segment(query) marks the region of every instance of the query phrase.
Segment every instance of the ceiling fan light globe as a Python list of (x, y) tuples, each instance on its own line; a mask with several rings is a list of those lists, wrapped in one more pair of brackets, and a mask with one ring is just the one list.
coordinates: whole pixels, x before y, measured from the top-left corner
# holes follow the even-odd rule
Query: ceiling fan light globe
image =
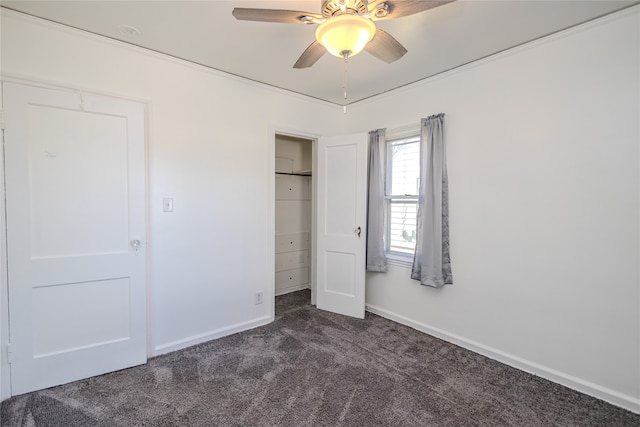
[(344, 52), (350, 52), (348, 56), (351, 57), (363, 50), (366, 45), (373, 37), (376, 31), (376, 26), (371, 20), (358, 15), (346, 14), (333, 17), (327, 20), (318, 27), (316, 31), (316, 40), (326, 48), (328, 52), (337, 57), (344, 57)]

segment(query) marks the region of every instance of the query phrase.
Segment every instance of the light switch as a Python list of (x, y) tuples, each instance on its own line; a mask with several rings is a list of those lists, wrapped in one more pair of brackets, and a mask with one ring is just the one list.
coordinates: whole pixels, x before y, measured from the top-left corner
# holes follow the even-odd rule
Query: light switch
[(163, 201), (163, 211), (166, 212), (173, 212), (173, 198), (164, 198)]

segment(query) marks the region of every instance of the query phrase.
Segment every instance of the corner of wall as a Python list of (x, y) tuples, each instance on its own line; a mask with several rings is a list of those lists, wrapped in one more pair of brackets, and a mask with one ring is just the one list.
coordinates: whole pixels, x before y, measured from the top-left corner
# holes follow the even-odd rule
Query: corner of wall
[[(0, 308), (0, 401), (10, 397), (10, 375), (9, 366), (7, 358), (7, 349), (9, 341), (8, 297), (7, 274), (6, 231), (5, 202), (4, 183), (4, 148), (0, 152), (0, 188), (2, 188), (2, 193), (0, 199), (0, 273)], [(4, 131), (0, 133), (0, 142), (2, 147), (4, 147)], [(0, 81), (0, 106), (2, 101), (2, 86)]]

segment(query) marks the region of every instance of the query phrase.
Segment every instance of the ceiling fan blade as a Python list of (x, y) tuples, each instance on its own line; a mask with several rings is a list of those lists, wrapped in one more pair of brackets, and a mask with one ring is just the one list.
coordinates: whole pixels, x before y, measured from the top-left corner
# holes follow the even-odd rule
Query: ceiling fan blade
[(373, 38), (364, 48), (367, 52), (388, 63), (391, 63), (399, 59), (407, 53), (407, 50), (396, 39), (386, 32), (378, 28)]
[(312, 67), (326, 52), (326, 48), (316, 41), (314, 41), (302, 54), (292, 68), (299, 68), (297, 69)]
[(232, 14), (236, 19), (241, 20), (266, 22), (283, 23), (304, 23), (305, 20), (313, 22), (313, 19), (322, 19), (321, 15), (306, 12), (286, 10), (265, 9), (245, 8), (234, 8)]
[[(390, 0), (386, 1), (378, 0), (369, 2), (368, 10), (374, 12), (371, 18), (373, 20), (382, 20), (393, 19), (418, 13), (455, 1), (456, 0)], [(388, 7), (388, 14), (385, 16), (377, 16), (374, 10), (386, 4)]]

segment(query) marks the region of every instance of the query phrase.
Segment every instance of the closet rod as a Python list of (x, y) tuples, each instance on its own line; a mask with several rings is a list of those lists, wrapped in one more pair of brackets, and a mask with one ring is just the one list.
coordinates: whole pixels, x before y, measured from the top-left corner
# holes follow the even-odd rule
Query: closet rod
[(274, 172), (277, 174), (282, 175), (286, 175), (303, 176), (312, 176), (311, 173), (297, 173), (291, 172), (293, 173), (278, 172)]

